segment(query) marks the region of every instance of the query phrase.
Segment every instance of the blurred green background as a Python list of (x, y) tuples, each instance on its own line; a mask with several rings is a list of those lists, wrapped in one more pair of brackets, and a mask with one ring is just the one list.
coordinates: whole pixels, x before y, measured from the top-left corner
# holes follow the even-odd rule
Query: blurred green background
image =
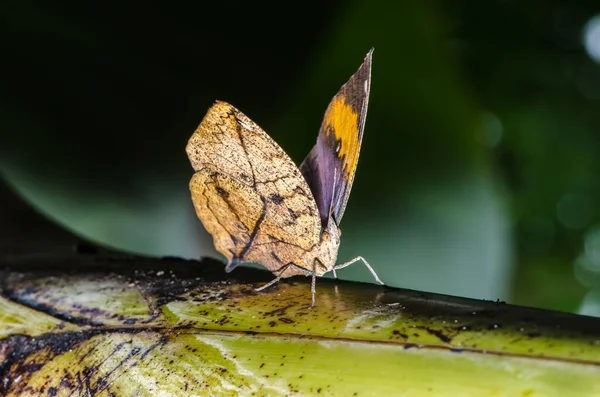
[[(293, 3), (277, 6), (258, 2), (134, 3), (47, 2), (28, 0), (1, 3), (0, 26), (4, 70), (0, 95), (0, 171), (11, 186), (49, 218), (94, 241), (133, 252), (190, 257), (218, 255), (193, 212), (187, 185), (192, 172), (184, 151), (187, 140), (215, 98), (231, 102), (265, 129), (299, 163), (314, 144), (327, 102), (358, 67), (369, 48), (374, 47), (371, 99), (358, 171), (344, 220), (340, 262), (362, 254), (389, 285), (595, 315), (600, 315), (600, 189), (596, 180), (600, 170), (600, 5), (595, 1), (564, 2), (550, 1), (346, 1)], [(339, 273), (342, 278), (372, 281), (366, 269), (358, 264)]]

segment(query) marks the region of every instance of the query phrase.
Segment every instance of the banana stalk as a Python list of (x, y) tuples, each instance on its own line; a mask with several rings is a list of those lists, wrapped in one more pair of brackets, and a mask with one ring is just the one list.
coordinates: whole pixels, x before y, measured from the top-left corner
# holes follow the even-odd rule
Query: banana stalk
[(169, 258), (157, 259), (111, 255), (84, 255), (75, 253), (68, 256), (17, 256), (0, 258), (0, 396), (293, 396), (600, 396), (600, 319), (508, 305), (501, 302), (480, 301), (366, 284), (318, 279), (316, 306), (311, 310), (310, 280), (302, 276), (283, 281), (260, 293), (253, 290), (273, 277), (267, 272), (242, 267), (228, 276), (220, 263), (207, 259), (197, 262)]

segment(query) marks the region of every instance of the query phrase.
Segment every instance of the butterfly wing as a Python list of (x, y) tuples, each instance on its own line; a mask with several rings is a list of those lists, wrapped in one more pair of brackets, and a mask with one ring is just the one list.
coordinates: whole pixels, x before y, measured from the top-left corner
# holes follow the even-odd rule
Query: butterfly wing
[(331, 215), (338, 225), (342, 218), (355, 175), (366, 117), (370, 87), (372, 50), (370, 50), (363, 63), (358, 70), (341, 88), (331, 101), (325, 113), (316, 144), (301, 165), (300, 168), (315, 197), (321, 218), (322, 225), (326, 225)]
[[(186, 150), (193, 168), (197, 171), (190, 183), (192, 198), (198, 216), (214, 239), (215, 247), (228, 258), (229, 262), (226, 270), (230, 271), (242, 262), (257, 262), (274, 272), (297, 259), (305, 251), (312, 249), (319, 241), (321, 228), (317, 206), (309, 187), (296, 166), (286, 153), (259, 127), (240, 111), (225, 102), (218, 102), (211, 107), (200, 125), (189, 140)], [(287, 271), (286, 276), (292, 275), (292, 271)]]

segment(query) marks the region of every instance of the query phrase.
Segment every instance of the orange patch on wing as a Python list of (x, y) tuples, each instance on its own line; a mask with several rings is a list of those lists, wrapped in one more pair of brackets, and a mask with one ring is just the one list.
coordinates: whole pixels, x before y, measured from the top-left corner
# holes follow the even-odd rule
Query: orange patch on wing
[(332, 128), (335, 135), (336, 139), (340, 141), (341, 146), (337, 156), (341, 158), (344, 156), (344, 172), (350, 176), (354, 173), (357, 166), (359, 147), (358, 114), (352, 109), (351, 105), (347, 104), (344, 95), (337, 95), (330, 104), (325, 116), (325, 125)]

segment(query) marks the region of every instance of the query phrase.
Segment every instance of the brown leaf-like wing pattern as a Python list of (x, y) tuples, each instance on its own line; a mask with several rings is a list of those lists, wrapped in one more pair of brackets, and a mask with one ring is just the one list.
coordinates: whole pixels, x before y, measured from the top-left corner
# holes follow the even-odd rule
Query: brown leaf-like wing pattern
[(228, 271), (243, 262), (258, 262), (273, 272), (297, 260), (303, 252), (311, 250), (319, 241), (321, 225), (315, 201), (307, 184), (297, 167), (289, 157), (265, 132), (242, 113), (226, 102), (217, 102), (209, 110), (199, 127), (190, 139), (187, 148), (188, 156), (196, 173), (190, 183), (192, 197), (198, 216), (214, 239), (216, 248), (229, 259)]

